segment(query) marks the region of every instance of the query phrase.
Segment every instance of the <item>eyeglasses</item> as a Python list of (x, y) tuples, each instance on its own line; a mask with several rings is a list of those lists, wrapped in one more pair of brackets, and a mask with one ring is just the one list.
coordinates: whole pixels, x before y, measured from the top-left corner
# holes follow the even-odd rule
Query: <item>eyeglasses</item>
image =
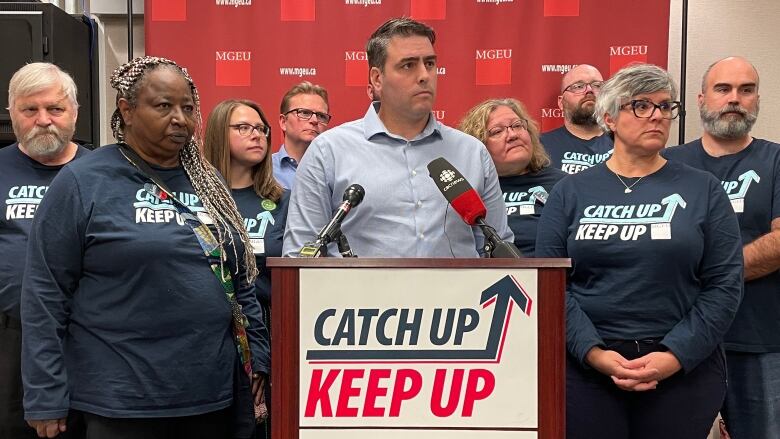
[(250, 136), (253, 131), (257, 130), (258, 134), (262, 136), (268, 137), (271, 131), (269, 126), (262, 125), (254, 125), (243, 123), (242, 124), (228, 125), (232, 128), (236, 129), (241, 137), (246, 137)]
[(508, 129), (512, 129), (516, 133), (523, 130), (527, 130), (528, 126), (526, 120), (519, 119), (508, 126), (495, 126), (489, 129), (487, 133), (489, 137), (494, 138), (498, 137), (504, 134)]
[(315, 114), (318, 122), (324, 125), (328, 124), (332, 117), (330, 114), (319, 112), (313, 111), (308, 109), (300, 108), (296, 108), (288, 111), (284, 115), (294, 112), (299, 119), (308, 121)]
[(635, 116), (639, 118), (651, 118), (656, 110), (659, 110), (662, 118), (671, 120), (677, 118), (680, 112), (681, 107), (681, 103), (677, 101), (667, 101), (657, 104), (651, 101), (644, 99), (639, 99), (637, 100), (632, 100), (627, 103), (622, 105), (621, 109), (631, 105), (631, 107)]
[(574, 94), (586, 94), (586, 88), (589, 86), (594, 93), (600, 91), (605, 81), (595, 81), (587, 82), (579, 81), (574, 83), (573, 83), (563, 89), (563, 93), (564, 92), (568, 91)]

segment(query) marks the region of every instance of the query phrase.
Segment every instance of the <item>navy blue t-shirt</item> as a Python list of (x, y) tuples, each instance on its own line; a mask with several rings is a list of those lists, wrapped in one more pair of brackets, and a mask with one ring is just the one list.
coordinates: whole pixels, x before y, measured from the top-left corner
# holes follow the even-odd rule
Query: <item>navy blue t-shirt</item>
[[(105, 146), (64, 167), (51, 184), (33, 222), (22, 293), (24, 405), (27, 419), (51, 419), (64, 417), (70, 408), (109, 417), (159, 417), (196, 415), (226, 408), (232, 404), (236, 351), (231, 328), (231, 310), (225, 292), (211, 269), (192, 229), (182, 221), (170, 200), (161, 201), (144, 187), (150, 182), (123, 157), (116, 145)], [(268, 339), (252, 284), (247, 284), (242, 259), (244, 246), (236, 239), (236, 255), (227, 245), (225, 268), (231, 270), (238, 300), (249, 320), (248, 334), (252, 348), (254, 372), (269, 371)], [(201, 218), (206, 213), (183, 168), (153, 168), (179, 199)]]
[(566, 299), (568, 351), (582, 363), (590, 348), (604, 345), (604, 339), (637, 340), (658, 338), (677, 358), (687, 373), (711, 354), (723, 338), (736, 312), (742, 292), (742, 252), (738, 224), (720, 184), (712, 175), (677, 162), (667, 162), (661, 169), (639, 180), (622, 177), (628, 186), (636, 182), (628, 194), (618, 177), (602, 164), (560, 181), (553, 190), (538, 226), (536, 257), (570, 257), (572, 261)]
[(575, 174), (583, 170), (605, 161), (611, 156), (613, 148), (613, 141), (608, 135), (604, 134), (588, 140), (580, 139), (568, 131), (565, 126), (542, 134), (540, 139), (551, 160), (553, 166), (569, 174)]
[(558, 169), (549, 166), (536, 173), (530, 173), (514, 176), (499, 177), (499, 182), (506, 207), (508, 225), (514, 234), (514, 243), (522, 253), (524, 257), (533, 257), (534, 253), (538, 221), (552, 187), (567, 174)]
[[(743, 246), (771, 231), (771, 222), (780, 216), (780, 144), (756, 138), (742, 152), (714, 158), (705, 152), (700, 138), (687, 144), (667, 149), (662, 154), (670, 160), (678, 160), (696, 168), (708, 171), (719, 179), (733, 207), (740, 225)], [(736, 317), (725, 339), (725, 347), (729, 350), (748, 352), (780, 352), (780, 269), (760, 278), (746, 282), (744, 296)]]
[[(50, 166), (44, 165), (24, 154), (15, 143), (0, 150), (0, 193), (4, 200), (4, 214), (0, 221), (0, 249), (2, 253), (0, 260), (0, 310), (18, 319), (20, 294), (29, 232), (35, 212), (51, 181), (64, 165)], [(78, 158), (89, 151), (79, 145), (74, 159)]]
[(266, 267), (266, 257), (280, 257), (282, 253), (282, 245), (289, 201), (290, 191), (286, 188), (278, 202), (258, 196), (252, 187), (240, 189), (233, 189), (232, 194), (239, 211), (244, 219), (244, 223), (249, 235), (256, 258), (259, 275), (255, 282), (257, 296), (260, 303), (267, 309), (271, 302), (271, 280), (270, 273)]

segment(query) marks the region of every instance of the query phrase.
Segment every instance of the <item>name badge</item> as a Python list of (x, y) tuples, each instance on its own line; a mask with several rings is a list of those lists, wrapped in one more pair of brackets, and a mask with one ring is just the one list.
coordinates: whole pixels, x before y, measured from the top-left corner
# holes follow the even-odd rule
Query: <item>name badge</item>
[(212, 219), (209, 214), (204, 211), (201, 211), (196, 213), (197, 216), (200, 222), (205, 225), (210, 225), (214, 224)]
[(651, 224), (651, 239), (656, 240), (667, 240), (671, 239), (671, 223), (659, 223), (657, 224)]
[(535, 214), (535, 207), (532, 205), (520, 205), (519, 208), (519, 215), (531, 215)]
[(734, 199), (730, 200), (733, 209), (735, 213), (743, 213), (744, 211), (744, 198), (739, 198), (741, 199)]
[(251, 238), (250, 241), (251, 244), (253, 249), (253, 253), (257, 255), (259, 254), (263, 254), (265, 253), (264, 242), (264, 238)]

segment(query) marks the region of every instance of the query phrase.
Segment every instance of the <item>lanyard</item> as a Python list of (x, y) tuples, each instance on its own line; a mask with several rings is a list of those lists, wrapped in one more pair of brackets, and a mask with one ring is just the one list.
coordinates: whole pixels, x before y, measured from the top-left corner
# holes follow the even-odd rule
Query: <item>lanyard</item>
[(175, 197), (173, 193), (148, 164), (133, 150), (125, 144), (120, 144), (119, 149), (123, 156), (142, 174), (155, 184), (145, 183), (145, 189), (162, 201), (169, 199), (182, 219), (193, 231), (206, 257), (212, 271), (223, 288), (231, 308), (232, 320), (232, 328), (238, 354), (245, 373), (251, 376), (252, 372), (251, 363), (251, 356), (246, 329), (248, 322), (237, 299), (230, 271), (224, 269), (222, 248), (212, 232), (188, 207)]

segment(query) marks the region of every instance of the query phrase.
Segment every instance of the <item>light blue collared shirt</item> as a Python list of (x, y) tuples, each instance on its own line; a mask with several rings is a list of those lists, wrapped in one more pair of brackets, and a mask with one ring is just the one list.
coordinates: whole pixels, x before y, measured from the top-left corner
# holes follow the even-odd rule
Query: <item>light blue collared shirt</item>
[[(495, 167), (484, 145), (475, 138), (440, 123), (431, 116), (424, 130), (411, 141), (388, 132), (377, 113), (380, 103), (371, 104), (363, 119), (349, 122), (324, 132), (314, 139), (300, 163), (291, 197), (283, 249), (283, 255), (296, 256), (304, 244), (313, 241), (321, 228), (328, 223), (342, 201), (344, 190), (355, 182), (365, 187), (365, 199), (343, 220), (342, 231), (347, 237), (354, 253), (364, 257), (477, 257), (484, 240), (481, 229), (467, 225), (449, 205), (428, 173), (427, 164), (439, 157), (444, 157), (458, 169), (481, 196), (487, 208), (486, 222), (495, 227), (501, 239), (512, 242), (513, 235), (507, 224), (505, 209)], [(335, 245), (331, 244), (329, 254), (338, 255)]]
[(289, 156), (283, 143), (277, 152), (272, 154), (273, 174), (276, 179), (284, 188), (291, 189), (294, 183), (298, 164), (296, 160)]

